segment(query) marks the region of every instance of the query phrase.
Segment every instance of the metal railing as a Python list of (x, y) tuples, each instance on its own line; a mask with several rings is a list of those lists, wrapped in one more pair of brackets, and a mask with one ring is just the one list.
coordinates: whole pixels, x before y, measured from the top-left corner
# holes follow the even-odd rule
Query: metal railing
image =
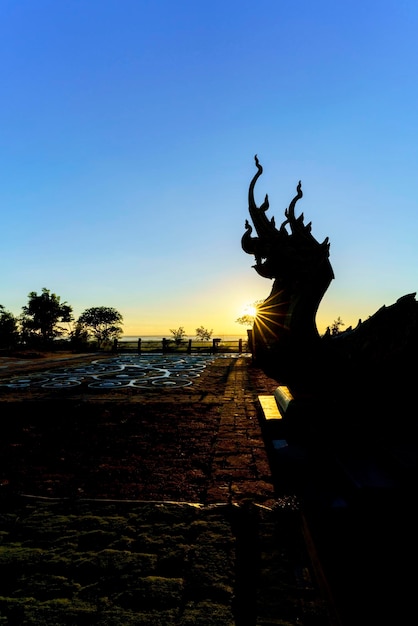
[(223, 340), (216, 337), (210, 341), (200, 341), (191, 339), (180, 342), (171, 339), (153, 340), (144, 340), (140, 338), (136, 341), (115, 341), (113, 345), (113, 351), (120, 353), (135, 353), (139, 354), (146, 353), (161, 353), (165, 354), (176, 353), (199, 354), (231, 353), (240, 354), (248, 352), (248, 342), (242, 339), (234, 340)]

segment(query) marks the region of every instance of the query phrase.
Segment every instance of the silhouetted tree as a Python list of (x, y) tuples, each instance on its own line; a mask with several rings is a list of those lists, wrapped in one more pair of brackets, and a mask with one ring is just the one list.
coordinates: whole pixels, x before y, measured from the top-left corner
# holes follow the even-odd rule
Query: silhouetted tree
[(70, 338), (71, 344), (74, 350), (88, 350), (88, 343), (89, 333), (87, 329), (81, 324), (77, 321), (74, 327), (70, 333)]
[(341, 326), (345, 326), (345, 324), (339, 316), (336, 320), (334, 320), (330, 328), (330, 334), (333, 336), (337, 335), (341, 332), (340, 328)]
[(18, 344), (19, 340), (19, 335), (18, 324), (17, 320), (13, 315), (13, 314), (6, 310), (4, 306), (0, 304), (0, 348), (5, 349), (9, 349), (14, 347)]
[(61, 303), (59, 296), (47, 289), (43, 287), (41, 295), (34, 291), (28, 295), (28, 304), (22, 308), (23, 313), (20, 318), (20, 322), (22, 331), (22, 335), (28, 343), (40, 342), (44, 346), (51, 344), (54, 339), (61, 336), (68, 331), (65, 327), (59, 326), (59, 324), (73, 321), (72, 311), (72, 307), (65, 302)]
[(235, 320), (235, 323), (246, 326), (251, 327), (253, 326), (255, 319), (257, 315), (259, 305), (264, 301), (259, 300), (250, 305), (246, 308), (250, 309), (254, 309), (254, 313), (246, 313)]
[(79, 332), (84, 329), (97, 340), (99, 350), (103, 343), (119, 338), (123, 333), (121, 326), (123, 321), (123, 317), (115, 308), (102, 306), (100, 307), (93, 307), (85, 310), (80, 316), (77, 321)]
[(246, 314), (242, 316), (241, 316), (235, 320), (235, 322), (241, 325), (247, 326), (251, 327), (252, 326), (254, 322), (255, 316), (249, 315), (250, 314)]
[(196, 338), (199, 340), (205, 341), (210, 340), (213, 332), (213, 329), (210, 330), (206, 329), (202, 326), (196, 329)]
[(170, 329), (171, 334), (172, 333), (174, 341), (176, 345), (180, 345), (182, 344), (186, 335), (185, 329), (182, 326), (177, 329)]

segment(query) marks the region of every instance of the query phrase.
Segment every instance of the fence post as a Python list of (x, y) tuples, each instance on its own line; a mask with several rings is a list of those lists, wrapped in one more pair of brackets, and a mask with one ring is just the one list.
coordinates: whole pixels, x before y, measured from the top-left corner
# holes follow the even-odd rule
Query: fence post
[(239, 354), (242, 354), (242, 340), (240, 337), (239, 342)]
[(163, 338), (162, 341), (162, 348), (164, 354), (166, 352), (168, 347), (168, 343), (166, 338)]
[(192, 350), (192, 340), (190, 339), (188, 340), (188, 344), (187, 353), (190, 354), (191, 354)]
[(255, 362), (256, 356), (255, 351), (256, 353), (255, 346), (253, 340), (253, 329), (247, 329), (248, 344), (248, 348), (251, 353), (252, 357), (252, 361)]
[(215, 353), (218, 351), (218, 346), (221, 340), (220, 338), (214, 338), (212, 344), (212, 352)]
[(138, 342), (137, 349), (138, 354), (141, 354), (141, 340), (142, 342), (141, 338), (138, 338)]

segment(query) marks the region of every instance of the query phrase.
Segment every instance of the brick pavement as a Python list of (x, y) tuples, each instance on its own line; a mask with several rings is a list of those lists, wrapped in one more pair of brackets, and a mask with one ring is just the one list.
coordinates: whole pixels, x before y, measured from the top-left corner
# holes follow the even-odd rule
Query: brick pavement
[(243, 500), (249, 499), (265, 506), (273, 506), (275, 499), (273, 483), (268, 457), (258, 416), (256, 402), (257, 392), (250, 389), (248, 370), (248, 358), (242, 357), (234, 360), (229, 373), (222, 402), (221, 417), (213, 459), (211, 484), (208, 490), (207, 499), (208, 503), (220, 502), (239, 503)]
[[(220, 367), (223, 376), (227, 372), (226, 380), (220, 384), (218, 372), (203, 380), (207, 389), (197, 386), (194, 392), (185, 391), (178, 395), (176, 402), (185, 405), (195, 402), (208, 403), (220, 411), (219, 427), (215, 436), (209, 483), (204, 504), (235, 505), (239, 522), (236, 527), (237, 593), (243, 605), (240, 610), (244, 620), (235, 623), (257, 626), (269, 626), (280, 623), (294, 624), (311, 623), (317, 618), (315, 623), (332, 626), (337, 624), (318, 585), (304, 539), (299, 514), (277, 498), (274, 490), (273, 479), (257, 407), (257, 394), (272, 393), (278, 383), (257, 370), (252, 370), (250, 358), (240, 357), (224, 361)], [(141, 400), (141, 394), (128, 397), (133, 406)], [(168, 409), (169, 397), (166, 393)]]

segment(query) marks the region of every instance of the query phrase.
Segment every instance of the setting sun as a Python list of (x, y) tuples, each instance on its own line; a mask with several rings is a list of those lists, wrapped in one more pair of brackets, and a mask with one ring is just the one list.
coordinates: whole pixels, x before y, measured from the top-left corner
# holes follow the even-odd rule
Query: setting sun
[(246, 305), (248, 306), (244, 307), (243, 312), (244, 315), (248, 315), (252, 317), (256, 317), (257, 313), (257, 307), (254, 305)]
[(240, 312), (240, 317), (248, 317), (255, 318), (257, 314), (257, 308), (255, 304), (247, 304), (242, 307), (242, 308)]

